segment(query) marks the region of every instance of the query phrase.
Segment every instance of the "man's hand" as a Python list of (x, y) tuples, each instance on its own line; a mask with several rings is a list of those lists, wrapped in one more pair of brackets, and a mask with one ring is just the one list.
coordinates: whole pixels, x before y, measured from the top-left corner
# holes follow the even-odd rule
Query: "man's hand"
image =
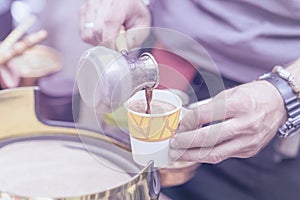
[(112, 39), (117, 36), (119, 32), (122, 25), (124, 25), (126, 30), (130, 31), (126, 33), (128, 45), (129, 48), (136, 47), (142, 43), (147, 36), (149, 32), (148, 28), (151, 23), (151, 19), (150, 12), (144, 3), (140, 0), (127, 0), (123, 1), (117, 0), (89, 0), (81, 7), (80, 14), (80, 27), (81, 37), (84, 41), (93, 45), (104, 45), (111, 48), (114, 48), (114, 42)]
[[(274, 136), (278, 130), (279, 126), (283, 124), (286, 118), (286, 113), (282, 99), (276, 88), (266, 81), (256, 81), (233, 88), (222, 92), (214, 98), (209, 103), (202, 105), (195, 109), (185, 116), (181, 123), (178, 133), (174, 135), (170, 142), (170, 148), (169, 156), (174, 160), (180, 160), (201, 162), (206, 163), (218, 163), (228, 158), (234, 157), (239, 158), (247, 158), (256, 155)], [(199, 128), (200, 125), (218, 121), (218, 122), (205, 127)]]

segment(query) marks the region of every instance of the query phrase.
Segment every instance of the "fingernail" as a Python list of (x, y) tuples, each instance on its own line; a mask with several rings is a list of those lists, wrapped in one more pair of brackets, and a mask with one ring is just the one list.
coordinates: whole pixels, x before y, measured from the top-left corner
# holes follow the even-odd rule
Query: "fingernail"
[(175, 148), (179, 145), (178, 144), (176, 140), (174, 135), (170, 140), (170, 142), (169, 143), (171, 148)]
[(187, 129), (186, 128), (183, 124), (179, 124), (177, 131), (178, 132), (183, 132)]

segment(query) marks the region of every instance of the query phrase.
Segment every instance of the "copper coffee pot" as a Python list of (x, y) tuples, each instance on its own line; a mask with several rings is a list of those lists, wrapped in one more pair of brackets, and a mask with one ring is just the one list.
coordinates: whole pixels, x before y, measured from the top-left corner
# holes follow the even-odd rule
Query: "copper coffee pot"
[(147, 87), (153, 88), (158, 85), (159, 75), (158, 65), (153, 56), (149, 53), (143, 53), (139, 56), (132, 56), (130, 52), (128, 51), (127, 46), (125, 31), (121, 30), (115, 42), (117, 51), (101, 46), (94, 47), (84, 52), (79, 62), (77, 77), (76, 78), (79, 91), (84, 102), (89, 106), (96, 108), (97, 112), (104, 113), (113, 111), (120, 106), (131, 96), (136, 92)]

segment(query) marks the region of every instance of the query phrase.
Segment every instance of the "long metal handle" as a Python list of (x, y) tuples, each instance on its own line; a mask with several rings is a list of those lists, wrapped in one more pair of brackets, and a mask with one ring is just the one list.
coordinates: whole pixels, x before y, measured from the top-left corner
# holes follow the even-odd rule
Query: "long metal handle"
[(151, 200), (155, 200), (159, 199), (159, 196), (161, 188), (161, 179), (160, 172), (159, 170), (154, 168), (154, 162), (152, 160), (148, 163), (150, 164), (149, 171), (149, 179), (148, 177), (149, 185), (149, 193)]

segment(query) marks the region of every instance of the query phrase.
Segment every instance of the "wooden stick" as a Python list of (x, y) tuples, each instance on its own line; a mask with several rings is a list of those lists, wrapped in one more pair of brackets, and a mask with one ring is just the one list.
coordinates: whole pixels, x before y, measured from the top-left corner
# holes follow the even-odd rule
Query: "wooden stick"
[(6, 51), (1, 54), (0, 55), (0, 65), (2, 65), (4, 64), (14, 57), (20, 54), (21, 54), (28, 49), (37, 44), (46, 38), (48, 34), (47, 35), (47, 31), (43, 30), (40, 30), (40, 31), (33, 33), (30, 34), (25, 37), (20, 41), (14, 44), (13, 47)]
[(10, 33), (3, 41), (0, 45), (0, 53), (2, 53), (6, 51), (12, 47), (14, 43), (16, 43), (25, 33), (33, 24), (35, 22), (36, 18), (35, 16), (31, 15), (22, 23), (13, 30)]
[(119, 52), (123, 50), (127, 51), (128, 50), (127, 41), (125, 30), (125, 27), (122, 25), (120, 29), (120, 31), (118, 37), (116, 38), (115, 45), (118, 52), (119, 50)]

